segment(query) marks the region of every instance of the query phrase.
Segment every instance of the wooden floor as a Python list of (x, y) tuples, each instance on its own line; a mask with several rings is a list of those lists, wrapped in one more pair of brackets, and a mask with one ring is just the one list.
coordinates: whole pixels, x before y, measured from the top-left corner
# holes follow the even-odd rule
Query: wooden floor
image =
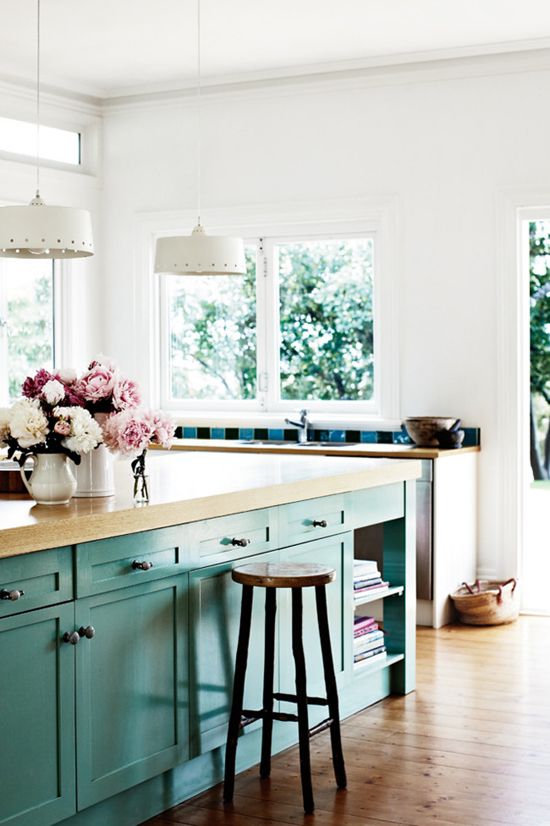
[(416, 691), (406, 697), (392, 697), (347, 720), (343, 724), (344, 746), (348, 772), (348, 790), (334, 790), (328, 735), (321, 734), (312, 741), (316, 815), (304, 816), (301, 803), (297, 749), (292, 749), (274, 758), (271, 780), (259, 782), (256, 767), (238, 776), (233, 806), (223, 807), (220, 786), (148, 822), (147, 826), (186, 824), (190, 826), (265, 826), (269, 824), (314, 824), (318, 826), (379, 826), (397, 824), (452, 826), (550, 826), (550, 618), (524, 617), (513, 625), (488, 628), (449, 626), (438, 631), (419, 629), (417, 648), (418, 677)]

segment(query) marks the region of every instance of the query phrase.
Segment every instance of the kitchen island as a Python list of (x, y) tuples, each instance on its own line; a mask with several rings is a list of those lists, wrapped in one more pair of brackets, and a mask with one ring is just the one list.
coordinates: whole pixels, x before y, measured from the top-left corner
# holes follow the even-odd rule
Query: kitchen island
[[(327, 589), (332, 642), (343, 717), (395, 692), (405, 693), (414, 689), (414, 501), (419, 462), (377, 459), (360, 462), (345, 458), (159, 453), (149, 457), (151, 504), (133, 507), (128, 463), (117, 463), (116, 497), (74, 500), (67, 506), (35, 506), (30, 500), (11, 496), (0, 498), (0, 694), (3, 710), (3, 746), (0, 752), (0, 825), (45, 826), (60, 822), (73, 826), (132, 826), (220, 781), (240, 606), (240, 587), (231, 581), (231, 567), (244, 561), (322, 562), (337, 569), (337, 581)], [(388, 654), (370, 665), (353, 663), (353, 617), (359, 605), (353, 594), (354, 533), (363, 526), (384, 523), (383, 574), (391, 583), (383, 597), (363, 596), (360, 607), (383, 620)], [(276, 690), (291, 694), (293, 674), (290, 650), (289, 594), (282, 593), (278, 612)], [(261, 704), (261, 666), (263, 658), (263, 598), (255, 600), (246, 706)], [(322, 669), (311, 593), (304, 600), (308, 693), (321, 692)], [(247, 728), (238, 751), (239, 770), (259, 761), (259, 731), (254, 724)], [(297, 740), (293, 726), (279, 724), (274, 731), (274, 752)], [(311, 725), (317, 721), (312, 706)]]

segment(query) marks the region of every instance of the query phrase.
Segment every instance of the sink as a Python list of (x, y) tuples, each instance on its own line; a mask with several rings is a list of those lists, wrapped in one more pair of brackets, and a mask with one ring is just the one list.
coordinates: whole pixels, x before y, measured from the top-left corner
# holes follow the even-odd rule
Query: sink
[(303, 444), (299, 444), (297, 441), (279, 440), (239, 440), (239, 443), (245, 445), (279, 446), (292, 447), (317, 447), (328, 446), (335, 447), (355, 445), (359, 443), (347, 442), (323, 441), (309, 441)]

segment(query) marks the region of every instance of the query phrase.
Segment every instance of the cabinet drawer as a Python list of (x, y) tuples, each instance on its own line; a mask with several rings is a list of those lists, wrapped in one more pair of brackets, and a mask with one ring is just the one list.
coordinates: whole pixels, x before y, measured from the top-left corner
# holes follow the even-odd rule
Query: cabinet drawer
[(301, 542), (308, 539), (316, 539), (342, 532), (347, 529), (347, 520), (343, 494), (336, 495), (287, 504), (279, 507), (279, 528), (280, 546), (283, 547)]
[(189, 551), (188, 530), (184, 527), (161, 529), (80, 544), (76, 550), (76, 588), (78, 597), (102, 593), (144, 582), (156, 580), (194, 567), (192, 557)]
[(276, 547), (276, 509), (264, 509), (206, 520), (191, 524), (193, 550), (200, 556), (200, 566), (243, 557), (268, 551)]
[(71, 547), (65, 547), (0, 560), (0, 593), (18, 591), (24, 594), (16, 600), (8, 599), (0, 599), (0, 617), (6, 616), (71, 600), (73, 596), (72, 565)]
[(353, 515), (353, 528), (365, 527), (403, 517), (405, 512), (404, 487), (403, 483), (397, 483), (374, 488), (360, 490), (347, 494), (347, 500)]

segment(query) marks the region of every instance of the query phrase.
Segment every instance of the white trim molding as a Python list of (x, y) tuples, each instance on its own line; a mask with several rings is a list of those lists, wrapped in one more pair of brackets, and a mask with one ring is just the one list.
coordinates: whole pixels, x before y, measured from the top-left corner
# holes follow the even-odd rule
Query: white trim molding
[[(497, 278), (495, 286), (497, 301), (497, 421), (498, 477), (496, 481), (497, 495), (497, 522), (499, 531), (496, 546), (499, 550), (499, 557), (495, 562), (495, 573), (506, 572), (506, 576), (518, 576), (521, 572), (524, 537), (525, 494), (530, 477), (529, 460), (529, 291), (525, 276), (527, 270), (528, 240), (525, 235), (525, 221), (550, 217), (550, 187), (521, 190), (509, 190), (500, 193), (497, 211)], [(492, 573), (491, 566), (485, 566), (488, 573)]]

